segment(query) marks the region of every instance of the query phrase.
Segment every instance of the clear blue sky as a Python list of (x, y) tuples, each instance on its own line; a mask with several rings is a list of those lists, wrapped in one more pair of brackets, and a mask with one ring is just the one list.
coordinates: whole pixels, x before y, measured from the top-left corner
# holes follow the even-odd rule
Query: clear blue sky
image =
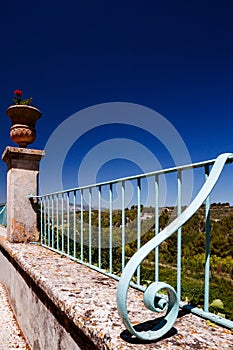
[[(128, 1), (77, 1), (79, 0), (33, 2), (28, 0), (16, 1), (2, 0), (0, 13), (1, 45), (0, 97), (1, 131), (0, 143), (2, 152), (7, 145), (13, 145), (9, 135), (10, 122), (5, 112), (8, 106), (12, 103), (14, 89), (23, 89), (23, 98), (32, 97), (34, 105), (42, 111), (42, 116), (37, 125), (37, 140), (31, 147), (43, 149), (51, 134), (61, 122), (79, 110), (102, 103), (115, 102), (127, 102), (149, 107), (164, 116), (176, 129), (184, 141), (193, 162), (214, 158), (220, 153), (233, 151), (232, 133), (233, 123), (233, 2), (224, 0), (220, 1), (195, 0)], [(98, 135), (96, 130), (91, 136), (91, 146), (81, 149), (84, 155), (96, 144), (108, 138), (103, 128)], [(3, 162), (0, 167), (1, 195), (3, 199), (5, 191), (3, 185), (7, 168)], [(147, 136), (143, 133), (135, 139), (156, 153)], [(165, 160), (162, 152), (155, 155), (163, 165), (170, 166), (170, 157)], [(109, 137), (127, 137), (126, 130), (115, 129), (118, 134)], [(101, 174), (105, 171), (117, 177), (116, 169), (111, 173), (107, 166), (103, 166)], [(70, 162), (67, 156), (67, 168), (75, 159), (75, 155)], [(119, 177), (123, 175), (119, 165)], [(131, 171), (136, 172), (140, 170), (135, 167)], [(78, 163), (73, 167), (77, 171)]]

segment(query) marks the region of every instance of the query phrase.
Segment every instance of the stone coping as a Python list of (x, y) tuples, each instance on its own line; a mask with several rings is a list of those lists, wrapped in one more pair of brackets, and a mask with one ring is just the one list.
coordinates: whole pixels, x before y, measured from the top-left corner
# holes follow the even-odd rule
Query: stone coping
[[(217, 326), (207, 326), (206, 321), (194, 315), (181, 313), (174, 326), (164, 338), (154, 342), (144, 342), (133, 337), (126, 331), (117, 311), (116, 297), (117, 281), (88, 268), (67, 258), (35, 244), (9, 243), (5, 237), (0, 237), (0, 250), (11, 262), (38, 296), (63, 325), (75, 340), (75, 333), (80, 332), (86, 340), (86, 345), (83, 349), (162, 349), (233, 349), (233, 337), (231, 331)], [(142, 293), (130, 288), (128, 300), (128, 309), (134, 325), (139, 324), (143, 328), (154, 321), (154, 314), (143, 307), (142, 302)]]
[(7, 146), (4, 151), (2, 155), (2, 160), (7, 163), (13, 158), (18, 159), (24, 159), (29, 160), (33, 159), (34, 160), (38, 160), (38, 161), (45, 156), (45, 151), (43, 150), (34, 149), (26, 148), (19, 147)]

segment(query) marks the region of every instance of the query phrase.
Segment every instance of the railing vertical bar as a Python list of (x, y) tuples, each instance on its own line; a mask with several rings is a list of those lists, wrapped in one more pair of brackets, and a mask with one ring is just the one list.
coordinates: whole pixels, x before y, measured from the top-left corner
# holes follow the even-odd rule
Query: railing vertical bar
[(50, 196), (48, 196), (47, 201), (48, 217), (48, 245), (49, 247), (51, 243), (50, 230)]
[(101, 241), (101, 186), (99, 186), (98, 189), (98, 265), (100, 269), (101, 267), (101, 246), (102, 242)]
[(84, 204), (83, 199), (83, 190), (81, 190), (80, 197), (80, 205), (81, 209), (80, 207), (81, 212), (80, 215), (81, 215), (80, 222), (80, 230), (81, 238), (80, 236), (81, 250), (80, 254), (81, 256), (81, 260), (83, 263), (84, 255), (83, 257), (84, 253), (84, 217), (83, 208)]
[(92, 192), (90, 187), (89, 190), (89, 264), (92, 264)]
[(43, 204), (43, 198), (41, 198), (39, 204), (40, 202), (40, 240), (42, 245), (43, 243), (43, 235), (44, 237), (43, 230), (43, 209), (44, 211)]
[(62, 206), (61, 211), (62, 209), (61, 217), (62, 215), (61, 219), (62, 223), (62, 253), (64, 253), (64, 194), (62, 194)]
[(66, 208), (67, 214), (67, 254), (70, 255), (70, 196), (68, 191), (67, 193), (67, 210)]
[(73, 198), (73, 203), (74, 201), (73, 206), (73, 256), (76, 260), (76, 191), (74, 191)]
[(109, 193), (109, 271), (111, 275), (112, 273), (112, 236), (113, 226), (112, 228), (113, 220), (112, 214), (113, 212), (113, 199), (112, 188), (112, 184), (110, 184)]
[[(182, 242), (182, 227), (180, 227), (177, 232), (177, 296), (179, 302), (181, 299), (181, 262)], [(177, 216), (179, 216), (182, 212), (182, 174), (181, 170), (178, 170), (177, 173), (177, 188), (178, 192), (177, 199)]]
[[(137, 180), (137, 250), (139, 250), (141, 246), (141, 180), (139, 177)], [(140, 285), (140, 272), (141, 274), (140, 264), (137, 269), (137, 285)]]
[(122, 181), (122, 272), (125, 266), (125, 183), (126, 182)]
[(54, 197), (52, 194), (51, 199), (52, 203), (51, 204), (51, 212), (52, 210), (51, 214), (52, 218), (51, 216), (52, 226), (52, 247), (54, 250)]
[[(155, 235), (158, 235), (159, 233), (159, 179), (157, 174), (155, 177)], [(159, 280), (159, 247), (158, 245), (155, 249), (155, 281), (158, 282)]]
[(56, 236), (57, 242), (56, 247), (58, 251), (59, 249), (59, 196), (57, 193), (56, 200)]
[(47, 198), (43, 197), (44, 209), (44, 243), (46, 246), (47, 242), (46, 243), (47, 239), (47, 229), (46, 225), (47, 217), (47, 212), (46, 208), (47, 209), (46, 203), (46, 199)]
[[(206, 212), (205, 210), (206, 228), (205, 226), (206, 234), (206, 247), (205, 266), (205, 280), (204, 299), (204, 311), (208, 313), (209, 305), (209, 285), (210, 265), (210, 199), (209, 195), (206, 199), (205, 204)], [(205, 178), (207, 181), (209, 174), (209, 167), (207, 164), (205, 167)]]

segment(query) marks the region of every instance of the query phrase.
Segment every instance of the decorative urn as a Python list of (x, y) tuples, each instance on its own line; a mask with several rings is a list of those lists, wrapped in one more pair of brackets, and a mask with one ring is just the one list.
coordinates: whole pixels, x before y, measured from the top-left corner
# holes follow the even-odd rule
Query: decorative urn
[(41, 116), (40, 110), (35, 107), (29, 105), (21, 104), (16, 104), (11, 106), (7, 109), (6, 114), (10, 117), (12, 124), (10, 131), (10, 136), (13, 142), (17, 143), (21, 147), (26, 148), (30, 144), (34, 142), (36, 138), (36, 131), (35, 126), (37, 121)]

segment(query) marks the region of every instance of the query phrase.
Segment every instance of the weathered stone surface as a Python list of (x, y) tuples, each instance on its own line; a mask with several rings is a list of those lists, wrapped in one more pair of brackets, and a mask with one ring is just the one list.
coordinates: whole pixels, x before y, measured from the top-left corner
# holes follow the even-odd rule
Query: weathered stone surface
[(39, 234), (37, 228), (37, 202), (29, 200), (29, 194), (37, 195), (38, 189), (38, 182), (39, 164), (41, 159), (45, 153), (41, 150), (37, 150), (13, 147), (7, 147), (4, 152), (2, 157), (3, 161), (7, 163), (8, 168), (7, 177), (7, 237), (10, 242), (22, 242), (37, 241), (39, 238)]
[(16, 168), (32, 170), (39, 170), (39, 166), (40, 160), (44, 157), (45, 153), (45, 151), (43, 150), (31, 149), (15, 147), (7, 146), (4, 151), (2, 155), (2, 160), (7, 163), (8, 167), (8, 169), (12, 168)]
[[(14, 313), (20, 326), (22, 334), (26, 335), (28, 347), (28, 349), (43, 350), (47, 349), (52, 350), (63, 349), (76, 350), (80, 350), (80, 348), (64, 328), (36, 294), (32, 285), (27, 283), (20, 273), (15, 268), (4, 255), (0, 253), (0, 262), (1, 266), (0, 273), (0, 280), (3, 280), (8, 289), (8, 293)], [(6, 344), (7, 338), (6, 330), (4, 328), (0, 328), (0, 346), (2, 338)], [(13, 323), (9, 321), (9, 332), (10, 330), (10, 325), (13, 329)], [(0, 312), (2, 308), (2, 301), (0, 298)], [(0, 348), (2, 350), (11, 349), (11, 347)], [(9, 341), (11, 339), (11, 335), (9, 335)], [(1, 319), (4, 315), (1, 314)]]
[(7, 235), (7, 231), (6, 227), (5, 227), (1, 225), (0, 226), (0, 236), (6, 237)]
[[(164, 338), (154, 342), (144, 342), (134, 338), (126, 331), (117, 311), (116, 297), (117, 281), (112, 279), (75, 262), (65, 257), (48, 250), (38, 245), (28, 244), (10, 244), (4, 237), (0, 237), (0, 246), (9, 253), (23, 270), (36, 284), (40, 290), (44, 292), (49, 299), (77, 328), (85, 337), (94, 343), (92, 349), (126, 350), (131, 349), (137, 350), (156, 349), (170, 349), (174, 350), (183, 349), (200, 349), (205, 350), (233, 349), (233, 336), (230, 330), (217, 326), (208, 326), (206, 321), (192, 314), (186, 314), (181, 311), (175, 325)], [(142, 329), (149, 322), (153, 322), (156, 315), (144, 308), (142, 293), (130, 288), (128, 298), (128, 309), (132, 324)], [(12, 300), (14, 299), (14, 291), (10, 291)], [(84, 344), (80, 349), (87, 349)], [(26, 332), (22, 328), (26, 337)]]
[(5, 286), (0, 282), (0, 316), (1, 314), (0, 321), (0, 349), (3, 350), (9, 349), (14, 350), (12, 349), (25, 350), (31, 350), (26, 342), (22, 332), (15, 318), (15, 316), (10, 305), (7, 291)]

